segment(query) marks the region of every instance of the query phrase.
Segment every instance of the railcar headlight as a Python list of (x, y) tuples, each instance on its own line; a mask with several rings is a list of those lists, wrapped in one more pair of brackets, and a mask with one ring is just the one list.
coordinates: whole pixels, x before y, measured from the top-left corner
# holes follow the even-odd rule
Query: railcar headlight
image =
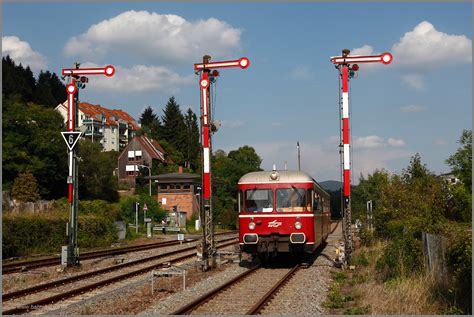
[(297, 221), (296, 223), (295, 221), (295, 228), (298, 230), (302, 228), (302, 226), (301, 222)]
[(250, 222), (248, 225), (248, 227), (250, 230), (254, 230), (255, 228), (255, 223), (254, 222)]

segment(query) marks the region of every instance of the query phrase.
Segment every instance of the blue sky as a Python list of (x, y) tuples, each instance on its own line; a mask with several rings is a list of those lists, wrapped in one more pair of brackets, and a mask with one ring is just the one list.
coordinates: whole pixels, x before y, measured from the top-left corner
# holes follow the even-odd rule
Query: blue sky
[(91, 78), (88, 87), (81, 91), (81, 100), (111, 108), (122, 108), (137, 119), (147, 104), (160, 114), (170, 96), (174, 95), (184, 111), (189, 107), (199, 114), (199, 96), (198, 79), (193, 70), (193, 64), (200, 61), (204, 54), (212, 55), (214, 61), (248, 57), (252, 63), (248, 69), (223, 69), (216, 88), (215, 119), (224, 121), (222, 127), (213, 137), (214, 149), (232, 150), (246, 144), (253, 146), (263, 159), (263, 168), (270, 169), (273, 163), (282, 168), (286, 160), (290, 169), (297, 168), (296, 141), (301, 142), (302, 168), (318, 180), (339, 179), (339, 152), (338, 75), (329, 59), (347, 47), (355, 54), (378, 54), (389, 50), (395, 58), (391, 65), (361, 65), (358, 77), (351, 80), (350, 93), (353, 182), (357, 183), (359, 173), (366, 175), (380, 167), (398, 173), (408, 164), (411, 156), (418, 151), (429, 168), (438, 174), (450, 171), (444, 162), (458, 147), (457, 141), (463, 128), (472, 128), (472, 3), (302, 3), (296, 4), (274, 3), (81, 3), (4, 3), (3, 8), (2, 53), (31, 66), (34, 70), (47, 69), (58, 73), (77, 60), (88, 65), (115, 65), (117, 70), (115, 78)]

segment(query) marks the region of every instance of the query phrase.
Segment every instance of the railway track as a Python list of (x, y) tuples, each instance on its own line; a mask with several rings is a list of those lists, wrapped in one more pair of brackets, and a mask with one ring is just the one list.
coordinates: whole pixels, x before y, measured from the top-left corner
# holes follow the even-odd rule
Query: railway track
[(171, 313), (171, 315), (211, 315), (220, 314), (251, 315), (258, 314), (263, 307), (270, 301), (273, 296), (302, 266), (298, 264), (290, 269), (286, 268), (264, 268), (257, 266), (243, 273), (226, 283), (195, 300), (187, 305)]
[[(131, 252), (135, 252), (164, 247), (180, 244), (180, 241), (164, 241), (166, 242), (161, 242), (142, 245), (117, 248), (96, 251), (86, 252), (80, 255), (81, 260), (84, 260), (102, 257), (119, 255)], [(61, 261), (60, 257), (55, 256), (36, 260), (24, 261), (6, 264), (2, 264), (2, 274), (10, 274), (47, 266), (60, 265)], [(197, 241), (199, 239), (187, 239), (182, 243), (189, 243)], [(235, 232), (226, 232), (215, 234), (218, 235), (222, 235), (234, 233)]]
[[(65, 299), (70, 298), (85, 292), (129, 278), (142, 274), (161, 267), (165, 264), (178, 262), (196, 256), (195, 245), (177, 250), (105, 268), (46, 283), (41, 284), (28, 288), (8, 293), (2, 295), (3, 310), (2, 314), (7, 315), (28, 313), (32, 311)], [(236, 238), (231, 238), (219, 241), (218, 249), (237, 243)], [(170, 255), (174, 258), (169, 259)]]

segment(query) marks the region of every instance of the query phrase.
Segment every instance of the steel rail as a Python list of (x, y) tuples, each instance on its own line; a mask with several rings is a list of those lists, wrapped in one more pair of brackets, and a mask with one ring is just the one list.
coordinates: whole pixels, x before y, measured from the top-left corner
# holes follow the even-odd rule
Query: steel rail
[(257, 270), (260, 266), (258, 265), (246, 271), (227, 282), (205, 294), (170, 314), (171, 315), (185, 315), (208, 301), (225, 289), (233, 285), (246, 277)]
[[(177, 250), (132, 261), (105, 268), (87, 272), (73, 276), (58, 280), (46, 283), (41, 284), (31, 287), (7, 293), (2, 295), (2, 302), (10, 299), (20, 297), (62, 285), (67, 284), (94, 276), (114, 271), (119, 270), (126, 267), (136, 265), (168, 256), (187, 251), (194, 250), (196, 246), (192, 246)], [(224, 242), (230, 241), (236, 238), (230, 238), (219, 241)]]
[(246, 315), (253, 315), (258, 314), (261, 310), (283, 285), (302, 267), (298, 263), (296, 266), (291, 269), (288, 273), (273, 286), (255, 305), (246, 312)]
[(340, 222), (340, 221), (339, 219), (336, 223), (336, 225), (334, 227), (329, 233), (330, 234), (334, 233), (334, 232), (337, 228)]
[[(171, 262), (177, 262), (195, 256), (195, 252), (161, 263), (154, 264), (143, 268), (126, 273), (96, 282), (65, 292), (22, 305), (22, 306), (6, 310), (1, 313), (4, 315), (20, 314), (32, 311), (41, 307), (76, 295), (87, 291), (131, 277), (137, 275), (142, 274), (148, 271), (161, 267), (166, 263)], [(220, 248), (235, 244), (237, 242), (228, 242), (217, 247)], [(184, 250), (182, 248), (179, 252), (187, 251), (189, 247)]]
[[(107, 256), (112, 256), (132, 252), (134, 252), (180, 244), (180, 241), (165, 241), (156, 243), (134, 246), (129, 246), (118, 248), (87, 252), (80, 255), (81, 259), (89, 259)], [(10, 274), (40, 267), (55, 265), (62, 263), (60, 257), (49, 257), (43, 259), (26, 261), (4, 264), (2, 264), (2, 274)], [(188, 239), (182, 243), (189, 243), (198, 241), (200, 239)], [(226, 232), (215, 234), (218, 235), (231, 234), (235, 231)]]

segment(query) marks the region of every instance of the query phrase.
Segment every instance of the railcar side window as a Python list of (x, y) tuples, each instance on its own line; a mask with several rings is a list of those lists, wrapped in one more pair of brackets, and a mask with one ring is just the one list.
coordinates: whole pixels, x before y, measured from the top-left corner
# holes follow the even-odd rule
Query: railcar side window
[(255, 189), (251, 190), (245, 190), (245, 210), (252, 212), (273, 212), (273, 194), (272, 190), (268, 189)]
[(305, 189), (301, 188), (297, 188), (293, 187), (294, 188), (282, 189), (277, 189), (276, 194), (276, 208), (277, 212), (299, 212), (306, 211), (306, 196)]

